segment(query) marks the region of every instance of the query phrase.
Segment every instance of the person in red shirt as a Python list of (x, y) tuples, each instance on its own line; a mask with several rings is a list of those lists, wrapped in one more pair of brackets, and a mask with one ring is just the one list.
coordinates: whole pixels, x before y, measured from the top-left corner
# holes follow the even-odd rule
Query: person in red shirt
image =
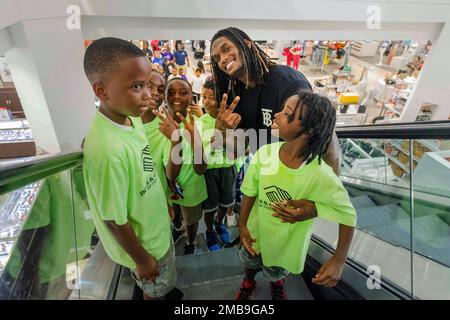
[(159, 40), (152, 40), (151, 42), (151, 46), (154, 52), (155, 51), (159, 51), (161, 50), (159, 44)]
[(297, 42), (294, 47), (293, 47), (289, 50), (293, 57), (293, 69), (298, 70), (299, 65), (300, 63), (300, 59), (302, 48), (300, 44), (300, 42)]
[(287, 66), (291, 66), (293, 57), (292, 52), (291, 54), (290, 49), (289, 47), (285, 47), (283, 50), (283, 56), (286, 56), (286, 64)]

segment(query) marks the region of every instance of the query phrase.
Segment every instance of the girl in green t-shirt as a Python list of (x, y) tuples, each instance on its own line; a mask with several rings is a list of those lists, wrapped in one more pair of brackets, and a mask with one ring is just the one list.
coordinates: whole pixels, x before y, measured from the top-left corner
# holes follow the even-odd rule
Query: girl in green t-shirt
[(297, 274), (302, 273), (313, 228), (312, 212), (317, 212), (317, 216), (339, 223), (339, 238), (335, 254), (320, 269), (317, 275), (312, 279), (312, 283), (333, 287), (339, 280), (353, 235), (354, 227), (356, 223), (356, 214), (345, 189), (340, 180), (323, 159), (332, 138), (337, 113), (328, 99), (307, 91), (299, 91), (286, 100), (282, 111), (276, 114), (271, 131), (285, 141), (263, 146), (256, 152), (247, 171), (241, 190), (244, 195), (238, 227), (243, 247), (240, 252), (240, 259), (245, 268), (245, 278), (235, 299), (246, 300), (250, 298), (255, 288), (255, 275), (260, 269), (271, 284), (272, 299), (286, 299), (284, 288), (284, 279), (289, 272)]
[(196, 238), (199, 220), (202, 218), (202, 211), (201, 204), (207, 197), (207, 193), (205, 181), (203, 175), (207, 168), (205, 157), (201, 140), (193, 114), (190, 112), (188, 117), (189, 106), (192, 99), (192, 88), (188, 81), (180, 78), (175, 78), (167, 82), (166, 91), (166, 102), (168, 109), (164, 115), (155, 110), (154, 112), (161, 120), (159, 126), (159, 130), (171, 141), (163, 155), (163, 161), (166, 173), (171, 189), (175, 192), (171, 199), (175, 204), (180, 206), (184, 221), (187, 227), (187, 241), (184, 248), (184, 254), (193, 254), (196, 250)]

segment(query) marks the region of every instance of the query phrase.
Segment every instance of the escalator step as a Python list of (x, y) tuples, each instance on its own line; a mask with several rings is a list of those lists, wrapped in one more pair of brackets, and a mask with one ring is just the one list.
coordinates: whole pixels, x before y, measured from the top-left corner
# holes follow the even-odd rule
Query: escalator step
[[(184, 297), (185, 300), (233, 300), (240, 287), (243, 275), (236, 277), (233, 279), (223, 280), (192, 287), (187, 287), (183, 289)], [(313, 298), (302, 277), (295, 275), (287, 275), (285, 285), (287, 295), (289, 300), (312, 300)], [(270, 286), (269, 281), (264, 278), (260, 272), (256, 277), (257, 284), (253, 299), (256, 300), (270, 300)]]
[(177, 287), (183, 288), (202, 285), (203, 284), (241, 277), (243, 273), (243, 269), (239, 261), (237, 253), (238, 251), (236, 247), (231, 249), (225, 249), (215, 252), (209, 252), (186, 256), (181, 256), (177, 257), (176, 262), (178, 277)]

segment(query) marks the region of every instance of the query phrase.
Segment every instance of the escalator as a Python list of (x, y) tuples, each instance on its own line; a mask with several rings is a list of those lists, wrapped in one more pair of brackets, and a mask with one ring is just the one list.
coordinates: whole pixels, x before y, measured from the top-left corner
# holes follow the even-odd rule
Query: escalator
[[(289, 275), (286, 280), (287, 298), (295, 300), (330, 299), (450, 299), (450, 191), (446, 189), (450, 184), (450, 138), (449, 121), (417, 124), (381, 125), (366, 127), (343, 127), (336, 129), (344, 152), (341, 178), (357, 211), (358, 225), (341, 280), (335, 288), (326, 288), (312, 284), (311, 280), (322, 264), (330, 258), (336, 246), (338, 226), (320, 219), (316, 220), (304, 272), (300, 275)], [(0, 299), (67, 299), (71, 300), (110, 299), (120, 300), (141, 299), (141, 294), (131, 278), (130, 271), (115, 264), (107, 256), (96, 234), (86, 197), (82, 172), (82, 153), (75, 153), (28, 160), (0, 167)], [(237, 256), (237, 246), (208, 253), (204, 237), (205, 227), (203, 223), (198, 230), (198, 248), (196, 254), (182, 257), (183, 240), (176, 245), (178, 284), (186, 300), (232, 300), (243, 278), (243, 271)], [(259, 273), (255, 299), (267, 300), (270, 296), (269, 283)], [(232, 227), (229, 231), (232, 238), (237, 236), (237, 229)]]

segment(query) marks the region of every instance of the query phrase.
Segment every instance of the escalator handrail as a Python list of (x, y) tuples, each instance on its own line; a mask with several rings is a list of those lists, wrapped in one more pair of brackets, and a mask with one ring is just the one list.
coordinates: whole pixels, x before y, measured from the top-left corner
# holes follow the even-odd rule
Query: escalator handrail
[(68, 169), (76, 166), (82, 163), (82, 152), (76, 152), (72, 153), (65, 153), (47, 157), (38, 157), (29, 161), (8, 165), (0, 169), (0, 195), (10, 192), (22, 187), (43, 179), (51, 175)]
[(354, 138), (365, 139), (369, 138), (376, 139), (450, 139), (450, 121), (444, 120), (445, 121), (412, 122), (389, 124), (378, 124), (362, 126), (352, 126), (338, 127), (335, 129), (336, 133), (339, 138)]

